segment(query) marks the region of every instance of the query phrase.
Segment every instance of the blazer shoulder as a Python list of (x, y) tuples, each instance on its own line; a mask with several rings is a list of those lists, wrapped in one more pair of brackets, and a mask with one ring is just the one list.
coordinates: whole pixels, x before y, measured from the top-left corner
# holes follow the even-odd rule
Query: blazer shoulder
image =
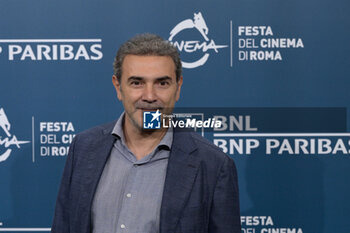
[(81, 158), (86, 158), (87, 155), (92, 151), (97, 149), (101, 149), (102, 142), (103, 144), (107, 138), (108, 142), (112, 143), (114, 141), (110, 140), (108, 140), (112, 137), (111, 133), (115, 124), (115, 122), (111, 122), (105, 124), (99, 125), (81, 132), (76, 135), (73, 140), (70, 146), (70, 153), (72, 157), (74, 153), (75, 160), (74, 158), (74, 164), (79, 162)]
[(80, 139), (78, 140), (85, 139), (94, 138), (98, 137), (102, 134), (111, 134), (114, 127), (116, 123), (116, 121), (111, 121), (113, 122), (110, 122), (99, 125), (96, 126), (83, 131), (77, 134), (76, 137)]
[(232, 158), (230, 157), (225, 153), (218, 147), (210, 141), (207, 139), (201, 136), (200, 134), (193, 132), (191, 135), (196, 146), (199, 152), (200, 152), (199, 155), (204, 157), (204, 159), (209, 159), (212, 161), (213, 159), (218, 162), (220, 163), (224, 163), (227, 159), (231, 160), (233, 162)]

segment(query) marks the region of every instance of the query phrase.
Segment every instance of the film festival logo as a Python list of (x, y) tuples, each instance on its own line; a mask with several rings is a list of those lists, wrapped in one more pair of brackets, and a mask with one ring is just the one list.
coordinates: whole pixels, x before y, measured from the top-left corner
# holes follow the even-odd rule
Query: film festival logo
[[(225, 45), (217, 45), (213, 39), (209, 39), (208, 34), (209, 30), (203, 17), (201, 12), (197, 12), (199, 13), (194, 13), (194, 19), (186, 19), (177, 24), (170, 32), (170, 36), (168, 40), (181, 52), (183, 51), (187, 53), (192, 53), (198, 51), (202, 51), (203, 56), (197, 60), (192, 62), (188, 62), (182, 61), (182, 66), (185, 68), (195, 68), (204, 65), (207, 61), (209, 57), (209, 50), (214, 50), (217, 54), (219, 49), (227, 47), (229, 46)], [(186, 29), (194, 29), (198, 31), (201, 35), (204, 40), (203, 42), (196, 40), (180, 41), (174, 41), (174, 37), (179, 34)]]
[(6, 137), (4, 137), (0, 136), (0, 146), (5, 148), (5, 152), (1, 154), (0, 155), (0, 163), (6, 161), (9, 157), (10, 156), (12, 151), (11, 146), (15, 146), (20, 149), (20, 145), (23, 144), (30, 143), (30, 141), (19, 141), (16, 136), (10, 133), (11, 125), (9, 122), (7, 117), (3, 108), (0, 108), (0, 127), (6, 135)]

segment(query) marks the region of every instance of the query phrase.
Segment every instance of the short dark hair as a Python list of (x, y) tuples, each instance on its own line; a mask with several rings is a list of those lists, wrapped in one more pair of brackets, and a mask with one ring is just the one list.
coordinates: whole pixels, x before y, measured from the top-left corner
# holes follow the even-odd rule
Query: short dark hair
[(180, 55), (178, 51), (170, 42), (155, 34), (147, 33), (143, 33), (145, 34), (140, 34), (135, 36), (128, 40), (123, 44), (121, 46), (118, 51), (113, 64), (114, 74), (117, 77), (119, 82), (120, 82), (122, 74), (122, 64), (126, 55), (146, 55), (167, 56), (171, 57), (175, 64), (175, 68), (176, 80), (178, 81), (181, 76), (182, 72), (182, 67), (180, 57)]

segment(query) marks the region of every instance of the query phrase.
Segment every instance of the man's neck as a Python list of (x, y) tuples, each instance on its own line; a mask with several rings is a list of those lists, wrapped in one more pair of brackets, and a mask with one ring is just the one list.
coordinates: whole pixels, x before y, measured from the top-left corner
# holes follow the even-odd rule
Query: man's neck
[(168, 130), (164, 128), (156, 130), (144, 130), (137, 127), (133, 125), (128, 122), (124, 121), (123, 128), (125, 140), (126, 144), (130, 150), (135, 156), (137, 160), (141, 159), (152, 152), (160, 142)]

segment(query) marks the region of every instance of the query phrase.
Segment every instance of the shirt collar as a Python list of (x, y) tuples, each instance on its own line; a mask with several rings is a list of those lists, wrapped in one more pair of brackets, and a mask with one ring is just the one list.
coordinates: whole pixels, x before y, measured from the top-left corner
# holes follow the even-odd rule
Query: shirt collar
[[(113, 135), (120, 139), (123, 145), (126, 146), (124, 133), (123, 130), (123, 124), (125, 116), (125, 110), (120, 116), (115, 125), (113, 129), (112, 134)], [(170, 150), (172, 145), (173, 139), (173, 128), (170, 127), (165, 134), (160, 142), (157, 147), (160, 149), (164, 148), (164, 147)]]

